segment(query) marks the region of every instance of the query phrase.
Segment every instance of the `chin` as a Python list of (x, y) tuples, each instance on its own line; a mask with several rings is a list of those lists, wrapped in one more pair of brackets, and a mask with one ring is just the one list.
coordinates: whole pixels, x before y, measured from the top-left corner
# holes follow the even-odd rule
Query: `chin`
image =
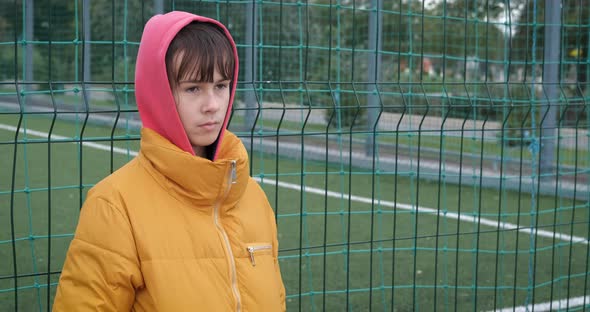
[(195, 132), (189, 134), (188, 137), (191, 144), (191, 145), (196, 146), (208, 146), (214, 143), (217, 139), (221, 131), (221, 128), (219, 131), (209, 132), (205, 132), (205, 133), (198, 131), (193, 131)]

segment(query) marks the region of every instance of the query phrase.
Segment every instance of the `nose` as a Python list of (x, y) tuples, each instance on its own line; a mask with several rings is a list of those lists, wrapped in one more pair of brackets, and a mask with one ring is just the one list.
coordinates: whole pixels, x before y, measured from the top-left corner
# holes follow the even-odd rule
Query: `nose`
[(204, 113), (215, 113), (219, 110), (221, 106), (221, 102), (219, 98), (213, 93), (215, 92), (207, 92), (204, 96), (202, 105), (201, 106), (201, 111)]

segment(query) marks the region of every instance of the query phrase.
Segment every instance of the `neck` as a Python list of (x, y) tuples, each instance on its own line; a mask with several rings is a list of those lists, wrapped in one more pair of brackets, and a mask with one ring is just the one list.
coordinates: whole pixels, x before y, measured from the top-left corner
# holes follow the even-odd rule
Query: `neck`
[(196, 156), (203, 157), (201, 158), (206, 158), (206, 147), (200, 146), (193, 146), (193, 150)]

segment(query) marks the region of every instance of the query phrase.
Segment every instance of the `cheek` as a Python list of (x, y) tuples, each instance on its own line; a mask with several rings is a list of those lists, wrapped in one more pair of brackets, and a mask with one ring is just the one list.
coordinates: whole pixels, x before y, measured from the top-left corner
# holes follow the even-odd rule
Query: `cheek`
[(188, 108), (190, 108), (189, 107), (185, 101), (180, 97), (175, 97), (175, 100), (176, 108), (179, 118), (184, 126), (185, 125), (190, 121), (191, 113)]
[(222, 106), (224, 111), (226, 111), (229, 106), (230, 97), (229, 93), (229, 91), (227, 95), (223, 97), (223, 106)]

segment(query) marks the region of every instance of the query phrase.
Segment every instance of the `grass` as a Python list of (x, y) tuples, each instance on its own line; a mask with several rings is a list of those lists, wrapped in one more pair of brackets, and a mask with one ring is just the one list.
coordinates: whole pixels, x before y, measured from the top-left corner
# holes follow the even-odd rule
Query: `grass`
[[(371, 307), (378, 311), (389, 311), (393, 306), (396, 311), (425, 310), (487, 310), (586, 295), (588, 287), (588, 245), (576, 244), (553, 237), (536, 236), (525, 229), (533, 226), (543, 230), (588, 238), (589, 202), (500, 190), (482, 188), (477, 185), (460, 187), (440, 181), (420, 180), (416, 172), (389, 172), (351, 167), (331, 158), (328, 162), (304, 161), (267, 154), (255, 149), (251, 154), (251, 174), (264, 180), (262, 185), (278, 216), (281, 268), (288, 296), (288, 310), (319, 311), (363, 311)], [(66, 250), (76, 226), (79, 206), (89, 188), (105, 176), (128, 161), (130, 156), (102, 151), (68, 142), (43, 143), (46, 139), (20, 135), (14, 167), (14, 133), (0, 129), (0, 255), (0, 305), (8, 311), (14, 310), (14, 264), (17, 268), (19, 311), (45, 311), (53, 298)], [(53, 129), (54, 134), (77, 138), (94, 139), (110, 145), (111, 129), (57, 120)], [(137, 151), (137, 131), (116, 130), (113, 146)], [(51, 128), (51, 118), (26, 116), (23, 127), (46, 132)], [(479, 217), (518, 224), (526, 230), (499, 230), (495, 227), (478, 224)], [(438, 209), (442, 214), (390, 207), (388, 201)], [(459, 221), (444, 216), (453, 212), (473, 216), (473, 222)], [(0, 116), (0, 124), (16, 125), (16, 116)], [(364, 198), (375, 198), (374, 204), (347, 197), (349, 193)], [(291, 184), (295, 190), (280, 186), (270, 180)], [(296, 190), (302, 183), (308, 191)], [(325, 188), (336, 193), (323, 195)]]

